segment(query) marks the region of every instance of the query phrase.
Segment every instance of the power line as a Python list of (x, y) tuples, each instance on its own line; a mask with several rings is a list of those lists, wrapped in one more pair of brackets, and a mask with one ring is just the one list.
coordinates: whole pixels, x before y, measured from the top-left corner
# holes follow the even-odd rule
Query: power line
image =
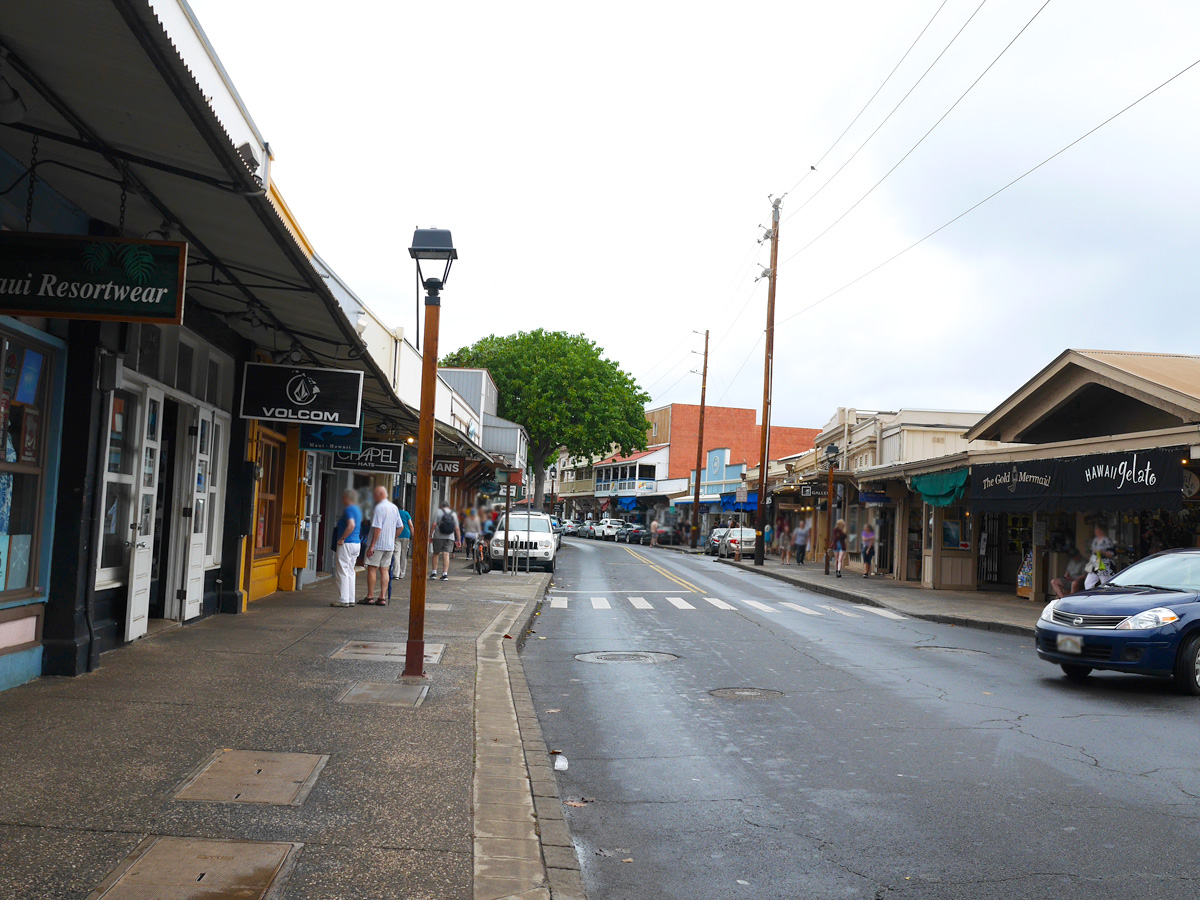
[(949, 0), (943, 0), (937, 9), (890, 72), (842, 132), (827, 149), (810, 169), (788, 190), (789, 194), (802, 184), (807, 177), (815, 170), (851, 129), (887, 84), (915, 47), (945, 6)]
[(730, 322), (725, 331), (713, 347), (713, 351), (720, 347), (725, 340), (732, 332), (734, 326), (747, 309), (751, 301), (757, 292), (759, 282), (755, 281), (752, 285), (743, 304), (736, 315)]
[(652, 383), (643, 389), (648, 391), (671, 374), (691, 355), (692, 351), (688, 348), (683, 356), (667, 369)]
[(785, 259), (781, 265), (797, 257), (814, 244), (836, 226), (883, 183), (924, 141), (949, 115), (1005, 54), (1049, 4), (1051, 0), (1046, 0), (1043, 4), (970, 85), (905, 154), (876, 182), (855, 202), (827, 227)]
[(669, 388), (661, 392), (659, 396), (666, 396), (685, 378), (690, 374), (695, 374), (690, 370), (683, 373)]
[(784, 221), (788, 221), (797, 214), (822, 192), (857, 156), (922, 82), (929, 73), (938, 63), (982, 8), (988, 0), (981, 0), (979, 6), (975, 9), (942, 50), (900, 100), (887, 115), (855, 150), (847, 160), (833, 173), (828, 180), (793, 211)]
[(759, 344), (763, 340), (763, 336), (761, 333), (751, 347), (749, 352), (738, 368), (734, 375), (718, 400), (717, 406), (723, 401), (726, 394), (733, 385), (748, 361), (753, 355)]
[(1200, 64), (1200, 58), (1193, 62), (1065, 146), (929, 233), (855, 278), (811, 304), (781, 320), (778, 324), (782, 324), (816, 307), (869, 276), (929, 239), (1027, 177), (1156, 93), (1192, 69)]

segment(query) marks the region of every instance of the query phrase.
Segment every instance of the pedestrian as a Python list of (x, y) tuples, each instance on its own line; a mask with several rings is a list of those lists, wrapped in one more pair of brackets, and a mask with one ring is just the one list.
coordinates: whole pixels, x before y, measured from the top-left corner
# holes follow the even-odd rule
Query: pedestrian
[(774, 534), (774, 527), (768, 522), (765, 526), (762, 536), (764, 543), (764, 556), (770, 555), (772, 549), (772, 545)]
[(781, 523), (780, 529), (779, 542), (781, 557), (781, 562), (785, 565), (790, 565), (792, 550), (792, 542), (790, 526), (786, 520)]
[[(430, 579), (448, 580), (448, 574), (450, 555), (461, 542), (461, 533), (458, 520), (452, 508), (448, 503), (444, 503), (439, 512), (435, 515), (430, 527), (430, 539), (433, 555), (433, 562)], [(442, 572), (438, 575), (438, 563), (440, 557), (442, 564)]]
[[(400, 529), (399, 509), (388, 500), (386, 487), (378, 486), (374, 492), (375, 505), (372, 512), (371, 527), (366, 549), (367, 583), (367, 597), (361, 602), (365, 605), (388, 606), (388, 601), (384, 595), (385, 585), (390, 584), (390, 570), (396, 542)], [(378, 592), (376, 597), (376, 584)]]
[(1082, 589), (1087, 577), (1087, 565), (1078, 549), (1072, 547), (1070, 551), (1066, 570), (1063, 576), (1052, 579), (1051, 586), (1058, 600), (1065, 596), (1075, 593)]
[(793, 545), (797, 562), (801, 565), (805, 565), (806, 553), (810, 530), (807, 519), (802, 519), (797, 525), (793, 535)]
[(335, 570), (338, 593), (338, 600), (329, 604), (333, 607), (346, 608), (354, 606), (355, 568), (360, 549), (361, 535), (362, 513), (357, 503), (357, 492), (351, 489), (343, 491), (343, 511), (335, 525), (335, 549), (336, 553)]
[(1094, 528), (1094, 537), (1090, 545), (1091, 556), (1087, 565), (1087, 574), (1084, 586), (1086, 590), (1090, 590), (1099, 585), (1107, 584), (1116, 574), (1115, 559), (1115, 545), (1108, 535), (1106, 524), (1102, 522), (1097, 522)]
[(650, 522), (650, 546), (654, 547), (658, 545), (657, 533), (658, 531), (658, 524), (656, 518)]
[(399, 509), (400, 530), (397, 540), (394, 561), (399, 572), (398, 578), (403, 579), (407, 572), (407, 562), (411, 540), (413, 536), (412, 523), (412, 515), (405, 509)]
[(833, 551), (835, 556), (835, 561), (836, 577), (842, 577), (842, 568), (846, 553), (847, 541), (846, 523), (844, 519), (838, 519), (834, 527), (830, 547)]
[(464, 545), (467, 556), (471, 558), (476, 543), (479, 539), (482, 531), (482, 525), (477, 510), (471, 508), (467, 513), (462, 530), (464, 541)]
[(865, 568), (863, 578), (869, 578), (875, 554), (875, 548), (876, 534), (871, 523), (867, 521), (860, 535), (862, 546), (862, 556)]

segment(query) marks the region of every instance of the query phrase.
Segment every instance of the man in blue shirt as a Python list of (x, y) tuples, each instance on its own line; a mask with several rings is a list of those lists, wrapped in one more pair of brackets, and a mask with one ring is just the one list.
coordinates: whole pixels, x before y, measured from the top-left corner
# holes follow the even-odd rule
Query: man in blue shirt
[(351, 489), (343, 491), (344, 510), (335, 525), (336, 577), (338, 592), (338, 600), (331, 603), (333, 607), (347, 608), (355, 606), (354, 592), (355, 586), (355, 566), (360, 552), (362, 513), (357, 503), (357, 492)]
[(394, 555), (395, 567), (398, 572), (398, 578), (402, 579), (406, 576), (408, 551), (412, 537), (412, 517), (408, 511), (401, 508), (399, 514), (401, 527), (397, 537), (396, 550)]

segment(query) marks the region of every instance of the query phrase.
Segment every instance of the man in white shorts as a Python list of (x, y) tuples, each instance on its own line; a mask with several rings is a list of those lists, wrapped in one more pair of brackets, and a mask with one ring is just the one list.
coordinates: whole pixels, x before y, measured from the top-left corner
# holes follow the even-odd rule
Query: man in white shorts
[(387, 489), (381, 486), (375, 488), (374, 495), (375, 503), (371, 519), (371, 530), (366, 549), (367, 583), (367, 597), (361, 602), (366, 605), (386, 606), (388, 602), (383, 593), (390, 580), (390, 568), (400, 526), (399, 509), (387, 499)]

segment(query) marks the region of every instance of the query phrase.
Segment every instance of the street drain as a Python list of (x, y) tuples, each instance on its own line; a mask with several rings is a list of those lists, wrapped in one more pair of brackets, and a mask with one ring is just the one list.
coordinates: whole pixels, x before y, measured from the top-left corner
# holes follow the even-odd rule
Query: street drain
[(288, 806), (298, 806), (303, 803), (328, 760), (328, 756), (314, 754), (223, 749), (215, 752), (184, 783), (174, 797), (179, 800), (230, 803), (249, 803)]
[(750, 700), (775, 699), (784, 696), (783, 692), (767, 689), (743, 687), (739, 688), (728, 688), (716, 689), (709, 692), (712, 696), (724, 699), (740, 701)]
[(956, 654), (977, 654), (986, 655), (985, 651), (976, 650), (967, 648), (948, 647), (938, 646), (917, 646), (915, 649), (923, 651)]
[(622, 663), (626, 662), (643, 663), (659, 663), (679, 659), (675, 655), (668, 653), (645, 651), (628, 652), (612, 651), (600, 651), (576, 655), (576, 660), (594, 663)]
[(123, 863), (89, 896), (87, 900), (142, 900), (168, 897), (172, 900), (212, 900), (216, 898), (238, 898), (242, 900), (264, 900), (280, 896), (301, 844), (170, 837), (150, 837), (143, 841)]

